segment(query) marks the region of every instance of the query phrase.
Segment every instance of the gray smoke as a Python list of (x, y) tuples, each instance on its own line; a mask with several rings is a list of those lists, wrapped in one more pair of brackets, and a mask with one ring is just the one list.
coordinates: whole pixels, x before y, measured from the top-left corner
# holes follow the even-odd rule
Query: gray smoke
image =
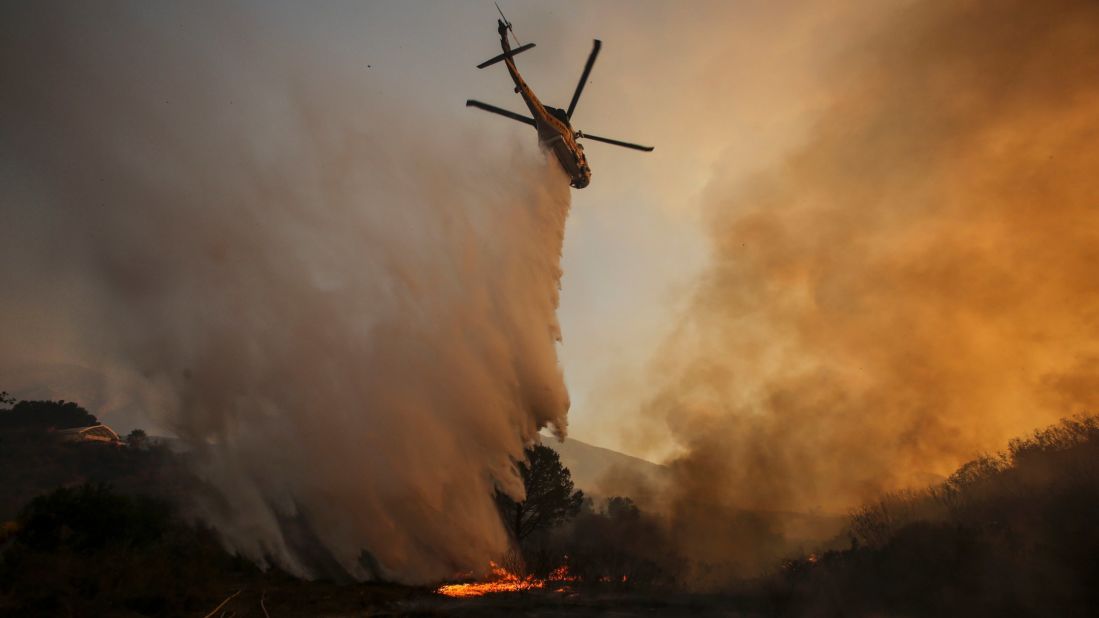
[(490, 497), (495, 485), (521, 493), (511, 463), (542, 426), (565, 432), (568, 399), (556, 357), (559, 258), (570, 193), (560, 171), (531, 148), (494, 146), (471, 134), (461, 135), (409, 101), (382, 96), (337, 71), (314, 71), (288, 60), (267, 33), (251, 31), (234, 11), (98, 4), (93, 7), (6, 7), (0, 23), (0, 243), (3, 337), (0, 373), (31, 366), (91, 367), (106, 379), (106, 399), (135, 398), (151, 427), (171, 431), (194, 448), (197, 472), (217, 496), (196, 506), (232, 548), (258, 561), (272, 560), (298, 574), (312, 574), (317, 549), (350, 575), (422, 582), (483, 566), (507, 545)]

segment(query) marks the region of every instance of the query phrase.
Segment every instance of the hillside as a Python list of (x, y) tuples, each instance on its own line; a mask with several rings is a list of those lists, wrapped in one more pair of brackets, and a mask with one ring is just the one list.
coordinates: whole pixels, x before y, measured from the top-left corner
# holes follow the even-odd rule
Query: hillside
[[(542, 436), (542, 444), (555, 450), (559, 455), (564, 466), (569, 469), (576, 487), (590, 495), (603, 496), (621, 492), (620, 483), (635, 483), (639, 480), (651, 485), (660, 486), (667, 481), (668, 470), (665, 466), (609, 449), (593, 445), (571, 438), (561, 442), (552, 437)], [(614, 487), (607, 487), (608, 480), (614, 483)]]
[(1095, 584), (1099, 579), (1099, 532), (1094, 524), (1099, 516), (1099, 417), (1075, 417), (1036, 432), (1030, 437), (1012, 440), (1006, 451), (965, 463), (944, 482), (926, 490), (887, 495), (855, 512), (850, 523), (850, 547), (788, 563), (772, 591), (791, 615), (965, 615), (1094, 616), (1099, 597)]

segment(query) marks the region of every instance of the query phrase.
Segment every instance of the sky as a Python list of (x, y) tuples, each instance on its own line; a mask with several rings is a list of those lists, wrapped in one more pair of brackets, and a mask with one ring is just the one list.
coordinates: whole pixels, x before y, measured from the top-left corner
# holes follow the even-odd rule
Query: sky
[[(570, 434), (579, 439), (657, 459), (672, 451), (670, 443), (643, 449), (627, 440), (648, 361), (672, 327), (710, 250), (699, 214), (700, 196), (716, 174), (745, 173), (766, 165), (797, 140), (814, 101), (814, 64), (840, 46), (827, 32), (829, 21), (843, 18), (844, 11), (789, 3), (694, 3), (680, 7), (658, 2), (557, 3), (511, 3), (503, 6), (519, 37), (539, 45), (518, 60), (523, 75), (547, 104), (566, 104), (595, 37), (605, 44), (575, 117), (577, 129), (658, 146), (649, 155), (593, 143), (587, 148), (595, 179), (589, 188), (575, 193), (565, 238), (559, 317), (562, 327), (560, 358), (571, 397)], [(412, 121), (456, 137), (473, 131), (495, 144), (533, 146), (534, 135), (525, 127), (463, 107), (466, 97), (523, 110), (502, 65), (478, 72), (473, 65), (498, 52), (492, 3), (378, 2), (327, 3), (323, 10), (293, 2), (261, 3), (215, 15), (202, 3), (181, 6), (109, 4), (99, 8), (70, 6), (57, 13), (105, 30), (121, 14), (145, 23), (161, 45), (183, 48), (217, 67), (215, 77), (245, 88), (282, 75), (327, 74), (347, 90), (324, 93), (353, 107), (355, 99), (376, 98), (405, 106)], [(135, 46), (120, 66), (121, 80), (156, 80), (167, 68), (166, 60)], [(276, 99), (246, 112), (257, 123), (285, 112)], [(346, 122), (369, 124), (374, 101), (368, 101)], [(238, 122), (241, 112), (232, 101), (221, 101), (225, 123)], [(144, 421), (119, 412), (105, 416), (123, 429)], [(8, 370), (35, 382), (42, 372), (23, 366)]]
[[(605, 44), (573, 122), (579, 130), (658, 146), (649, 155), (593, 143), (587, 148), (594, 175), (591, 187), (575, 193), (565, 238), (560, 316), (563, 338), (559, 354), (571, 397), (570, 432), (577, 439), (660, 460), (675, 450), (671, 442), (643, 449), (628, 439), (650, 357), (672, 328), (707, 258), (708, 245), (699, 211), (701, 195), (716, 174), (727, 180), (729, 170), (745, 175), (766, 165), (797, 141), (815, 104), (814, 65), (843, 46), (829, 34), (828, 25), (851, 11), (794, 3), (694, 3), (679, 7), (657, 2), (581, 3), (516, 3), (503, 7), (521, 40), (539, 45), (516, 61), (528, 82), (546, 104), (566, 105), (595, 37)], [(469, 67), (497, 53), (494, 10), (490, 3), (403, 3), (349, 4), (320, 20), (324, 33), (307, 30), (313, 11), (290, 4), (271, 18), (284, 35), (310, 42), (329, 41), (328, 53), (353, 67), (348, 71), (385, 92), (398, 88), (401, 96), (432, 104), (430, 111), (439, 121), (483, 132), (496, 140), (532, 140), (525, 127), (462, 107), (469, 97), (521, 111), (523, 106), (502, 66), (479, 71)]]
[[(711, 256), (712, 246), (704, 213), (707, 193), (718, 183), (731, 187), (780, 162), (803, 141), (830, 96), (830, 70), (864, 43), (865, 34), (903, 8), (906, 2), (672, 2), (509, 2), (502, 5), (521, 40), (539, 45), (518, 59), (519, 69), (547, 104), (566, 104), (595, 37), (605, 44), (573, 122), (578, 129), (657, 146), (653, 153), (639, 153), (594, 143), (587, 148), (594, 175), (591, 187), (575, 192), (565, 237), (559, 317), (563, 331), (559, 355), (572, 402), (569, 418), (572, 437), (658, 461), (677, 451), (674, 440), (636, 439), (634, 426), (661, 344), (674, 332)], [(240, 3), (227, 17), (203, 17), (210, 9), (202, 4), (107, 5), (156, 25), (178, 23), (164, 30), (165, 44), (186, 46), (220, 67), (220, 78), (246, 84), (285, 74), (330, 74), (347, 89), (326, 94), (353, 104), (355, 98), (375, 97), (402, 105), (426, 127), (455, 136), (472, 131), (497, 144), (532, 144), (534, 134), (524, 127), (462, 106), (468, 97), (519, 110), (524, 109), (501, 65), (478, 71), (473, 65), (498, 52), (495, 6), (488, 2), (332, 2), (320, 9), (291, 2)], [(82, 7), (67, 13), (109, 29), (111, 11)], [(156, 55), (134, 62), (135, 78), (158, 71)], [(354, 111), (349, 123), (370, 123), (372, 100)], [(275, 100), (266, 109), (248, 111), (274, 117), (282, 111)], [(234, 121), (230, 101), (224, 101), (226, 123)], [(140, 421), (125, 416), (116, 420), (123, 427)]]
[[(672, 329), (706, 262), (709, 246), (700, 212), (703, 193), (716, 176), (725, 181), (763, 168), (797, 142), (822, 96), (815, 72), (818, 64), (845, 47), (829, 27), (848, 18), (867, 19), (852, 6), (754, 2), (675, 5), (657, 2), (563, 3), (515, 3), (503, 7), (521, 40), (539, 45), (516, 60), (525, 78), (546, 104), (566, 105), (595, 37), (604, 41), (602, 51), (573, 121), (577, 129), (658, 146), (648, 155), (594, 143), (586, 149), (595, 174), (590, 188), (573, 192), (573, 206), (566, 231), (560, 312), (563, 337), (560, 356), (571, 398), (570, 435), (581, 440), (660, 460), (676, 450), (671, 442), (642, 446), (629, 438), (653, 354)], [(449, 122), (473, 127), (500, 140), (530, 140), (529, 132), (519, 125), (460, 107), (467, 97), (522, 111), (523, 106), (501, 66), (479, 71), (468, 68), (497, 51), (493, 14), (475, 3), (402, 3), (369, 7), (352, 4), (340, 24), (348, 30), (342, 50), (351, 62), (372, 64), (364, 79), (390, 80), (408, 96), (450, 104), (433, 111)]]
[[(594, 172), (592, 187), (575, 193), (566, 239), (560, 317), (564, 334), (560, 355), (572, 399), (570, 425), (572, 437), (660, 461), (677, 452), (675, 440), (634, 439), (634, 426), (662, 343), (673, 334), (710, 258), (711, 245), (703, 212), (706, 192), (715, 182), (735, 183), (775, 163), (800, 142), (827, 96), (821, 75), (830, 58), (845, 52), (849, 41), (837, 34), (881, 17), (875, 3), (725, 2), (674, 4), (655, 2), (513, 4), (506, 11), (521, 35), (543, 45), (518, 60), (526, 78), (546, 102), (566, 103), (593, 38), (601, 39), (604, 46), (573, 123), (578, 129), (658, 146), (648, 155), (592, 144), (587, 149)], [(494, 103), (508, 101), (507, 78), (499, 75), (496, 84), (471, 96)]]

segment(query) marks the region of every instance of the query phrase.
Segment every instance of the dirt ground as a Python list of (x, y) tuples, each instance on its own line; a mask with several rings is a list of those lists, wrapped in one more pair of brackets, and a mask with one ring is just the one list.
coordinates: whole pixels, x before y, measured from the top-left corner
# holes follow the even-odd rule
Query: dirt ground
[(320, 583), (288, 581), (268, 590), (244, 589), (220, 606), (210, 608), (214, 616), (239, 618), (293, 616), (312, 616), (330, 618), (373, 616), (519, 616), (545, 617), (566, 616), (709, 616), (749, 617), (765, 615), (743, 601), (728, 597), (678, 594), (663, 595), (596, 589), (563, 592), (545, 591), (529, 591), (488, 595), (483, 597), (456, 599), (435, 594), (431, 589), (385, 584), (340, 585)]

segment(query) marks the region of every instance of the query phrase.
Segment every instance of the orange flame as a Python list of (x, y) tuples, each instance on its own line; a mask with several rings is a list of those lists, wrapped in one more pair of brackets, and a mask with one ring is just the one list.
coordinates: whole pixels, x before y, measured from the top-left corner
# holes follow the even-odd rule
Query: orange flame
[[(490, 579), (480, 582), (461, 583), (442, 585), (436, 589), (436, 593), (447, 596), (456, 598), (479, 597), (487, 594), (545, 589), (548, 581), (557, 584), (575, 582), (580, 579), (569, 572), (567, 564), (560, 566), (553, 570), (545, 580), (529, 576), (522, 577), (490, 561)], [(571, 592), (567, 586), (559, 586), (555, 587), (554, 592), (563, 593)]]
[(486, 594), (495, 593), (520, 591), (545, 588), (545, 582), (531, 576), (521, 577), (498, 565), (494, 562), (490, 562), (490, 567), (492, 579), (482, 582), (443, 585), (437, 588), (436, 592), (443, 595), (458, 598), (482, 596)]
[(575, 582), (579, 579), (577, 576), (570, 574), (569, 570), (567, 565), (561, 565), (552, 571), (547, 578), (549, 581), (560, 582)]

